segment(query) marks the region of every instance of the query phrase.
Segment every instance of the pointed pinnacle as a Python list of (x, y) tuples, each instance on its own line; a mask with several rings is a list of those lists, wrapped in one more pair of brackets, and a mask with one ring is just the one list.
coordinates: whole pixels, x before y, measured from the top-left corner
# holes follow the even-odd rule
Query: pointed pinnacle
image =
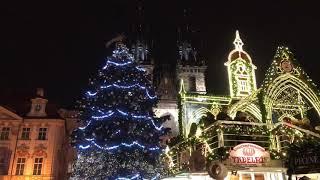
[(242, 51), (243, 51), (242, 47), (244, 44), (241, 39), (239, 33), (238, 29), (237, 31), (236, 29), (236, 35), (235, 39), (233, 43), (235, 46), (235, 50)]

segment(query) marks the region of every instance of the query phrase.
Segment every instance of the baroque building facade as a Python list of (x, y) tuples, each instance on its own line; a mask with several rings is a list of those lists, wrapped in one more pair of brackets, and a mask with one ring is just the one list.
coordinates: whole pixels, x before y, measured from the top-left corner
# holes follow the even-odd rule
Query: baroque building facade
[(76, 126), (76, 122), (77, 112), (69, 111), (62, 109), (57, 109), (54, 105), (50, 104), (44, 96), (43, 89), (38, 89), (35, 97), (30, 100), (30, 103), (26, 104), (11, 105), (9, 104), (0, 106), (0, 180), (12, 180), (39, 179), (43, 180), (50, 179), (58, 179), (56, 180), (68, 179), (68, 171), (71, 167), (71, 163), (75, 157), (75, 152), (69, 143), (69, 135)]

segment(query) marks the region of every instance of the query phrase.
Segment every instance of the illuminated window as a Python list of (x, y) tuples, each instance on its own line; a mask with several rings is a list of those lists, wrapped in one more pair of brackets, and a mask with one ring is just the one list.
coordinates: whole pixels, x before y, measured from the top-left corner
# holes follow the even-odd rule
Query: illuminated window
[(17, 161), (16, 171), (16, 175), (23, 175), (24, 171), (26, 158), (18, 158)]
[(25, 140), (29, 140), (30, 138), (30, 128), (23, 128), (22, 130), (21, 139)]
[(43, 162), (43, 158), (35, 158), (33, 171), (33, 175), (41, 175), (42, 168)]
[(9, 127), (3, 127), (0, 133), (0, 140), (8, 140), (9, 139), (9, 135), (10, 129)]
[(240, 90), (243, 91), (247, 91), (248, 90), (247, 85), (247, 81), (245, 80), (240, 80)]
[(39, 128), (38, 140), (46, 140), (47, 130), (47, 128)]

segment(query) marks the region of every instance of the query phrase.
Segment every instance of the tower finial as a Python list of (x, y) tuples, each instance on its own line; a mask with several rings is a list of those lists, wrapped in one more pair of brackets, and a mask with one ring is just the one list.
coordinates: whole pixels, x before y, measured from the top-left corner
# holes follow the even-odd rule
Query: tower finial
[(242, 47), (244, 44), (242, 41), (240, 37), (239, 32), (240, 31), (236, 30), (236, 37), (233, 43), (235, 46), (235, 50), (242, 51), (243, 51)]

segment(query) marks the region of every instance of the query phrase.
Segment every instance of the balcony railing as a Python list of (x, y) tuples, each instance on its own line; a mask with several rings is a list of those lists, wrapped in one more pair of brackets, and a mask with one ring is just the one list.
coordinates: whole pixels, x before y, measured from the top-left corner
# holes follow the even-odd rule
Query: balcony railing
[(224, 121), (220, 120), (215, 122), (208, 127), (204, 129), (199, 133), (197, 132), (195, 136), (187, 139), (181, 142), (170, 148), (170, 151), (167, 153), (171, 160), (171, 169), (175, 171), (175, 172), (188, 171), (189, 160), (191, 156), (193, 151), (197, 150), (197, 147), (200, 147), (204, 149), (204, 155), (206, 156), (218, 149), (218, 148), (223, 147), (229, 149), (241, 143), (253, 143), (261, 146), (265, 148), (269, 148), (270, 144), (270, 133), (269, 129), (272, 127), (264, 123), (243, 122), (235, 121)]
[(263, 123), (244, 122), (236, 121), (223, 121), (219, 120), (214, 123), (207, 128), (203, 130), (202, 134), (202, 138), (206, 141), (210, 149), (210, 150), (214, 150), (220, 147), (231, 148), (241, 143), (252, 143), (256, 144), (265, 148), (269, 148), (270, 144), (270, 134), (269, 129), (267, 124)]
[(274, 131), (274, 135), (276, 138), (277, 143), (277, 147), (278, 151), (286, 150), (289, 146), (289, 145), (295, 141), (300, 139), (303, 138), (311, 137), (320, 138), (320, 134), (314, 132), (306, 129), (301, 128), (295, 125), (285, 122), (280, 122), (275, 124), (274, 125), (272, 131)]
[(200, 146), (201, 151), (205, 157), (215, 154), (222, 149), (230, 150), (235, 146), (242, 143), (253, 143), (265, 148), (267, 150), (274, 152), (285, 152), (289, 145), (299, 139), (310, 137), (320, 138), (320, 134), (314, 132), (285, 122), (282, 122), (275, 124), (257, 123), (251, 122), (229, 121), (218, 120), (201, 131), (198, 130), (194, 137), (190, 137), (170, 148), (170, 150), (166, 153), (170, 160), (170, 166), (174, 173), (185, 172), (190, 171), (189, 160), (192, 159), (192, 152), (197, 151)]

